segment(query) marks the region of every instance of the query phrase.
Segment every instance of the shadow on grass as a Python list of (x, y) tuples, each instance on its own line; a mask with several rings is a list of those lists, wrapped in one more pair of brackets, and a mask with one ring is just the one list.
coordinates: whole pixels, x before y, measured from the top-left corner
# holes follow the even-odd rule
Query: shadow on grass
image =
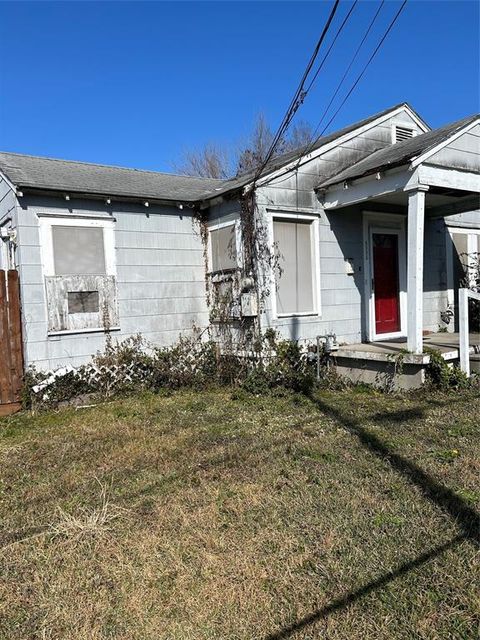
[(264, 640), (284, 640), (293, 634), (339, 610), (347, 607), (368, 594), (384, 587), (389, 583), (432, 560), (446, 551), (455, 547), (465, 540), (466, 536), (462, 534), (443, 544), (435, 547), (412, 560), (405, 563), (395, 569), (351, 592), (341, 597), (334, 600), (324, 607), (280, 630), (266, 636)]
[[(347, 607), (366, 595), (382, 588), (396, 579), (403, 576), (466, 540), (478, 546), (480, 542), (480, 515), (454, 492), (437, 481), (417, 465), (391, 450), (380, 438), (362, 426), (358, 418), (346, 415), (339, 409), (318, 398), (312, 398), (313, 403), (325, 414), (332, 418), (357, 438), (365, 448), (386, 462), (407, 480), (420, 489), (425, 498), (450, 515), (463, 532), (451, 540), (430, 550), (403, 564), (395, 569), (351, 592), (334, 600), (324, 607), (280, 630), (266, 636), (264, 640), (282, 640), (336, 611)], [(424, 413), (416, 408), (397, 412), (376, 414), (372, 419), (380, 423), (387, 419), (401, 421), (423, 418)]]
[[(449, 514), (463, 531), (465, 537), (478, 545), (480, 541), (480, 515), (453, 491), (439, 482), (414, 463), (393, 451), (376, 435), (361, 425), (360, 420), (355, 417), (345, 415), (341, 410), (317, 398), (312, 398), (315, 405), (325, 414), (329, 416), (355, 436), (366, 449), (390, 464), (393, 469), (414, 485), (419, 488), (425, 497), (438, 507)], [(375, 414), (374, 420), (380, 423), (385, 419), (403, 421), (422, 418), (424, 414), (416, 408), (393, 413)]]

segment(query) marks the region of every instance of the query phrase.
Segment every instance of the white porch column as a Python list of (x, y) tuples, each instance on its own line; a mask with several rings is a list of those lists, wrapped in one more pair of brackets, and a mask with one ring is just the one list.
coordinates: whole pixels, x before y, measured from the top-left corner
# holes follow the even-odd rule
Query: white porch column
[(420, 355), (423, 351), (423, 278), (424, 242), (425, 196), (428, 186), (419, 185), (408, 193), (408, 231), (407, 254), (407, 346), (409, 351)]

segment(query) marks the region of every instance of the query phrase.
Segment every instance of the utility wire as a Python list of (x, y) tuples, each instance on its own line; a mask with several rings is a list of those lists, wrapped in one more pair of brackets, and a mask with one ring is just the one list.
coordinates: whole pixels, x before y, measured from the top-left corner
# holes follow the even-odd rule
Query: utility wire
[[(312, 141), (301, 156), (308, 155), (313, 148), (317, 139), (317, 133), (338, 93), (358, 56), (358, 55), (364, 44), (381, 10), (385, 3), (385, 0), (381, 0), (381, 1), (372, 19), (348, 66), (337, 86), (336, 89), (323, 113), (323, 114), (312, 135)], [(301, 161), (300, 157), (299, 163)]]
[(311, 88), (315, 81), (324, 64), (343, 29), (359, 0), (355, 0), (352, 5), (350, 9), (346, 15), (328, 49), (308, 86), (305, 91), (308, 92)]
[(388, 28), (375, 49), (361, 72), (333, 115), (327, 123), (319, 135), (316, 141), (322, 136), (336, 117), (364, 75), (366, 71), (378, 52), (390, 32), (395, 24), (407, 3), (407, 0), (403, 0), (402, 4), (390, 24)]
[(265, 158), (261, 164), (257, 169), (254, 176), (253, 183), (254, 184), (268, 162), (271, 158), (279, 141), (284, 134), (297, 110), (305, 98), (306, 94), (304, 89), (306, 81), (314, 64), (319, 52), (321, 46), (329, 29), (338, 7), (340, 0), (335, 0), (329, 16), (319, 39), (300, 81), (299, 85), (296, 90), (285, 115), (275, 135)]
[[(302, 158), (310, 153), (336, 117), (362, 78), (398, 19), (408, 0), (403, 0), (402, 4), (389, 25), (387, 29), (350, 89), (330, 119), (321, 131), (306, 148), (303, 152), (295, 166), (286, 170), (285, 173), (290, 173), (298, 168), (301, 164)], [(354, 54), (353, 58), (337, 87), (314, 132), (313, 137), (316, 134), (327, 114), (329, 109), (340, 89), (357, 56), (374, 24), (384, 4), (385, 0), (382, 1), (373, 18), (363, 38)], [(264, 183), (267, 184), (276, 178), (272, 178)]]

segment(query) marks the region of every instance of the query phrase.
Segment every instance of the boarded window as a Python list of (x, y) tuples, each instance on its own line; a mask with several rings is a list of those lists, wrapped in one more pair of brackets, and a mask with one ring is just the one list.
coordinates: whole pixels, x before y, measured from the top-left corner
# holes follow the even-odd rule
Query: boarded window
[(99, 291), (68, 291), (68, 314), (87, 313), (99, 313)]
[(52, 229), (52, 237), (55, 275), (106, 275), (103, 229), (95, 227), (79, 227), (55, 225)]
[(212, 264), (212, 272), (233, 269), (237, 267), (237, 257), (235, 235), (235, 224), (210, 231)]
[(281, 272), (277, 280), (277, 314), (314, 313), (313, 274), (312, 234), (312, 223), (274, 220), (274, 236), (279, 266)]

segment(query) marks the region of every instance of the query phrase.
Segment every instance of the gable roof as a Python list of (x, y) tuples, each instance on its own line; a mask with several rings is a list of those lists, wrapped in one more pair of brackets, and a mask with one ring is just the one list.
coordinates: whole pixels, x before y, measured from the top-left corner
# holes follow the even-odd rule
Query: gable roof
[[(320, 137), (314, 145), (307, 145), (280, 155), (273, 158), (266, 166), (262, 172), (260, 178), (285, 167), (307, 154), (309, 154), (360, 128), (368, 125), (381, 118), (402, 108), (408, 109), (411, 113), (426, 129), (431, 129), (408, 103), (404, 102), (395, 105), (391, 107), (324, 136)], [(221, 187), (215, 189), (215, 196), (221, 195), (233, 190), (241, 188), (249, 184), (253, 179), (255, 175), (254, 171), (241, 176), (227, 180)]]
[(128, 168), (63, 160), (10, 153), (0, 152), (0, 169), (16, 187), (59, 191), (69, 193), (93, 194), (111, 196), (148, 198), (172, 201), (194, 201), (202, 199), (216, 187), (223, 184), (222, 180), (185, 176)]
[(419, 135), (409, 139), (379, 150), (335, 175), (319, 183), (316, 189), (323, 189), (340, 182), (351, 180), (406, 164), (434, 148), (477, 120), (480, 116), (476, 114), (455, 122)]
[[(252, 182), (255, 172), (226, 180), (220, 180), (179, 175), (136, 169), (34, 156), (0, 151), (0, 170), (16, 187), (68, 193), (88, 194), (109, 197), (154, 199), (164, 201), (202, 202), (239, 190)], [(285, 167), (301, 158), (307, 153), (312, 153), (352, 132), (402, 108), (407, 109), (425, 128), (429, 127), (407, 103), (400, 103), (318, 139), (314, 145), (308, 145), (273, 158), (262, 171), (261, 178)]]

